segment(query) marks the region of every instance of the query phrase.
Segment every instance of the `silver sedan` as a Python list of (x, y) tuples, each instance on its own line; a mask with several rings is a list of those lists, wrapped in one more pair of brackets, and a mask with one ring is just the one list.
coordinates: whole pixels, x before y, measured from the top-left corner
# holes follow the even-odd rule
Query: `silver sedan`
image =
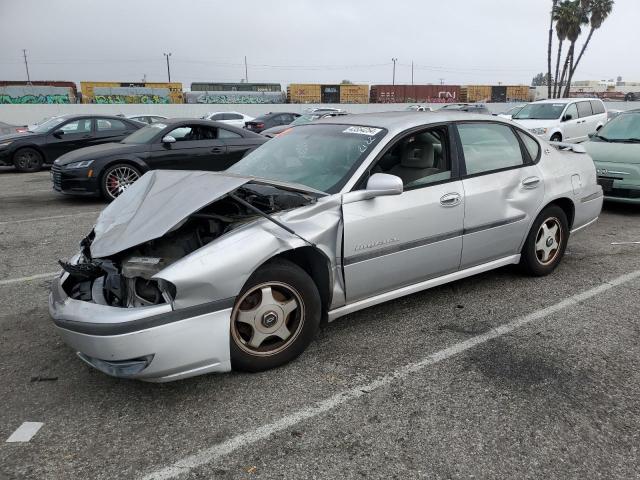
[(260, 147), (226, 172), (150, 171), (102, 212), (92, 232), (81, 242), (81, 251), (66, 263), (50, 294), (50, 312), (59, 333), (86, 363), (110, 375), (153, 381), (168, 381), (210, 372), (266, 370), (283, 364), (303, 353), (323, 320), (333, 320), (363, 308), (506, 265), (520, 264), (526, 273), (537, 276), (548, 275), (560, 264), (570, 234), (596, 221), (603, 202), (592, 160), (579, 145), (551, 145), (510, 122), (493, 117), (445, 111), (433, 113), (396, 112), (336, 117), (293, 128)]

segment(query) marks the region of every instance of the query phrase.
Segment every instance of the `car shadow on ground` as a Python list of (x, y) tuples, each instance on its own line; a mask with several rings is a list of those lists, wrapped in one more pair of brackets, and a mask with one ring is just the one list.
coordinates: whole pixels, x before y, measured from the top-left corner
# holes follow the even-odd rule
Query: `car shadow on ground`
[(603, 210), (609, 213), (625, 215), (636, 216), (640, 216), (640, 204), (630, 204), (614, 202), (606, 201), (606, 199), (603, 205)]

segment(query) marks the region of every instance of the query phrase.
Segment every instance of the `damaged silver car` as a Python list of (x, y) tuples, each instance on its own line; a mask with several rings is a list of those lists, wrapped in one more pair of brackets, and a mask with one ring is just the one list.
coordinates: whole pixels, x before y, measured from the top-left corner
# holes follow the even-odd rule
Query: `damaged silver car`
[(110, 375), (152, 381), (168, 381), (210, 372), (266, 370), (286, 363), (301, 354), (313, 338), (322, 320), (332, 320), (375, 304), (506, 265), (520, 263), (528, 273), (539, 276), (551, 273), (561, 260), (570, 234), (596, 221), (603, 202), (593, 163), (580, 146), (549, 144), (508, 121), (478, 115), (442, 112), (419, 117), (405, 111), (334, 118), (293, 128), (259, 148), (225, 172), (151, 170), (103, 211), (91, 233), (81, 243), (81, 251), (62, 265), (63, 271), (51, 287), (50, 312), (57, 329), (83, 361)]

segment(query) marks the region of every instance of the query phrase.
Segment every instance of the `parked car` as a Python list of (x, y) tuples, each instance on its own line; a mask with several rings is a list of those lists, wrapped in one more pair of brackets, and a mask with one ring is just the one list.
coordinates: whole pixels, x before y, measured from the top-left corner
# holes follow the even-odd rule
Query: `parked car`
[(518, 113), (526, 105), (522, 104), (524, 105), (516, 105), (501, 113), (497, 114), (499, 117), (511, 120), (513, 116), (514, 115)]
[(526, 128), (533, 133), (547, 140), (559, 142), (575, 143), (587, 140), (589, 134), (597, 131), (607, 123), (607, 112), (604, 103), (598, 99), (591, 99), (582, 98), (578, 99), (555, 99), (539, 101), (527, 104), (523, 109), (512, 117), (514, 121)]
[(327, 113), (346, 114), (347, 112), (343, 109), (331, 107), (313, 107), (305, 110), (305, 113)]
[(168, 118), (160, 115), (142, 114), (133, 114), (129, 115), (122, 115), (127, 118), (133, 120), (146, 124), (151, 124), (164, 121)]
[(447, 104), (439, 108), (439, 110), (448, 111), (459, 111), (473, 113), (490, 115), (491, 113), (488, 108), (483, 104), (467, 103), (457, 103), (455, 104)]
[(293, 128), (289, 133), (272, 139), (224, 172), (150, 171), (102, 212), (92, 232), (81, 242), (82, 250), (63, 266), (64, 272), (52, 283), (49, 310), (60, 335), (84, 361), (109, 375), (155, 381), (169, 381), (210, 372), (236, 370), (261, 371), (284, 364), (301, 354), (312, 340), (323, 317), (328, 321), (385, 301), (510, 264), (520, 264), (533, 276), (549, 275), (560, 263), (570, 234), (596, 221), (603, 201), (593, 162), (580, 145), (571, 145), (560, 151), (510, 122), (487, 116), (458, 112), (417, 115), (412, 112), (389, 112), (329, 118)]
[(300, 114), (283, 112), (270, 112), (245, 123), (245, 128), (256, 133), (259, 133), (266, 129), (281, 125), (288, 125), (293, 122), (296, 118), (300, 117)]
[(583, 145), (595, 162), (598, 178), (598, 182), (604, 190), (605, 200), (627, 203), (640, 204), (640, 109), (624, 112), (608, 123), (596, 134), (592, 134), (589, 141)]
[(268, 138), (272, 138), (278, 135), (288, 129), (294, 126), (300, 125), (304, 125), (323, 118), (329, 118), (333, 116), (346, 115), (346, 112), (333, 112), (329, 113), (322, 112), (318, 113), (304, 114), (297, 118), (291, 123), (287, 125), (281, 125), (267, 129), (262, 131), (260, 134)]
[(112, 200), (122, 193), (141, 177), (147, 171), (157, 169), (200, 170), (217, 171), (226, 169), (242, 158), (247, 152), (264, 143), (267, 139), (257, 134), (216, 122), (191, 119), (168, 119), (163, 123), (158, 122), (143, 128), (119, 142), (81, 149), (64, 155), (55, 161), (52, 170), (53, 189), (62, 193), (76, 195), (102, 196), (108, 200)]
[(240, 128), (244, 127), (246, 122), (252, 121), (253, 117), (243, 114), (239, 112), (210, 112), (202, 117), (204, 119), (221, 122), (235, 127)]
[(406, 110), (412, 111), (427, 112), (433, 111), (431, 107), (420, 105), (411, 105), (407, 107)]
[(8, 135), (16, 133), (24, 133), (28, 131), (28, 126), (21, 126), (13, 125), (2, 122), (0, 122), (0, 136), (4, 135)]
[(140, 128), (143, 124), (120, 117), (105, 115), (64, 115), (49, 119), (29, 132), (2, 137), (0, 141), (0, 165), (14, 165), (16, 169), (22, 172), (34, 172), (40, 170), (44, 164), (50, 164), (61, 155), (81, 148), (110, 142), (119, 141)]

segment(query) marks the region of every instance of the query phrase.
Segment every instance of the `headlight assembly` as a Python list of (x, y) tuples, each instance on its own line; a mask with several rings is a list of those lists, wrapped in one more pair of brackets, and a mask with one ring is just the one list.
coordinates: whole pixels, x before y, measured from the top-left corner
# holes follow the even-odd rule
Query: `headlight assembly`
[(546, 128), (533, 128), (529, 131), (537, 135), (544, 135), (547, 133), (548, 129)]
[(73, 162), (63, 166), (65, 167), (63, 168), (70, 169), (75, 169), (86, 168), (90, 166), (93, 162), (93, 160), (85, 160), (87, 161), (83, 161)]
[(0, 145), (0, 149), (3, 148), (5, 148), (9, 146), (12, 142), (13, 141), (4, 141), (6, 142), (1, 142)]

